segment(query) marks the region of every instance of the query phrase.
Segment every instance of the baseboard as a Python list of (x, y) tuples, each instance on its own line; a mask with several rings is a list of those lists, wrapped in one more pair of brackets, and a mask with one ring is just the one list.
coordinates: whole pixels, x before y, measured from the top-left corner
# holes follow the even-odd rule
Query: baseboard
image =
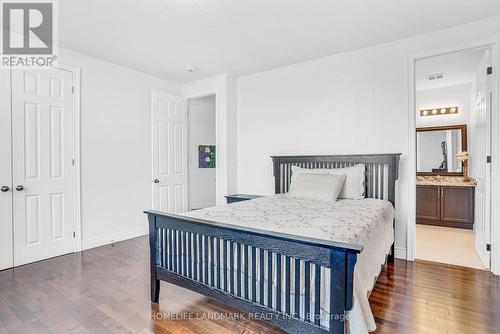
[(124, 240), (130, 239), (148, 234), (149, 230), (149, 226), (145, 224), (145, 226), (138, 228), (120, 232), (110, 234), (91, 239), (85, 240), (82, 241), (82, 249), (85, 250), (105, 245)]
[(399, 247), (395, 247), (395, 258), (402, 259), (406, 260), (407, 258), (407, 252), (406, 248)]

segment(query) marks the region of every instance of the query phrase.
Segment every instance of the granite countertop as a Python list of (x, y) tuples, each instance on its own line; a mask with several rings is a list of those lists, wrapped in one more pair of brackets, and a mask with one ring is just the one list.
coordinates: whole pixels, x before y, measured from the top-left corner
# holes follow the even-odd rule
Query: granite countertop
[(416, 185), (425, 185), (448, 186), (457, 186), (472, 187), (476, 186), (476, 180), (472, 178), (464, 179), (464, 177), (448, 176), (416, 176)]

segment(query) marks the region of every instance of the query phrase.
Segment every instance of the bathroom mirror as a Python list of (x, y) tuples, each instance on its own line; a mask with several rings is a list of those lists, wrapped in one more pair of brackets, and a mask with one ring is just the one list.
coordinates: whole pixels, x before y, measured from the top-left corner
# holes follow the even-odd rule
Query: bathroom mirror
[(456, 157), (457, 153), (463, 151), (467, 151), (467, 125), (454, 125), (452, 126), (445, 126), (418, 128), (416, 129), (417, 133), (416, 144), (417, 142), (417, 175), (438, 175), (461, 176), (464, 174), (462, 162), (458, 161)]

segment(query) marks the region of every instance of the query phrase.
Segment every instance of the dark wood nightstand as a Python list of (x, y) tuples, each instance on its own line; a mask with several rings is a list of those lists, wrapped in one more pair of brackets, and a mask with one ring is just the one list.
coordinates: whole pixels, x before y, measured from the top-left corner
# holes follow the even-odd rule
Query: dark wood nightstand
[(229, 195), (225, 196), (227, 201), (227, 204), (254, 199), (256, 198), (262, 197), (264, 197), (259, 195), (241, 194), (231, 194), (233, 195)]

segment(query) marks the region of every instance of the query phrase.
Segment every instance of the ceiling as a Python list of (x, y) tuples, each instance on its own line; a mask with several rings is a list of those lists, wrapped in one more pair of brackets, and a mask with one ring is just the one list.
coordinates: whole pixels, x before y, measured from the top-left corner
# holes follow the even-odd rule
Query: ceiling
[[(334, 0), (126, 0), (59, 0), (58, 4), (59, 22), (59, 42), (62, 47), (179, 82), (187, 82), (223, 73), (229, 73), (239, 76), (346, 51), (416, 35), (500, 14), (500, 1), (495, 0)], [(189, 74), (185, 69), (187, 64), (192, 64), (199, 69)]]
[[(446, 54), (422, 59), (417, 61), (415, 67), (415, 74), (416, 90), (432, 89), (470, 83), (475, 80), (478, 68), (481, 58), (486, 49), (476, 49)], [(431, 81), (427, 80), (427, 74), (445, 73), (443, 79)]]

